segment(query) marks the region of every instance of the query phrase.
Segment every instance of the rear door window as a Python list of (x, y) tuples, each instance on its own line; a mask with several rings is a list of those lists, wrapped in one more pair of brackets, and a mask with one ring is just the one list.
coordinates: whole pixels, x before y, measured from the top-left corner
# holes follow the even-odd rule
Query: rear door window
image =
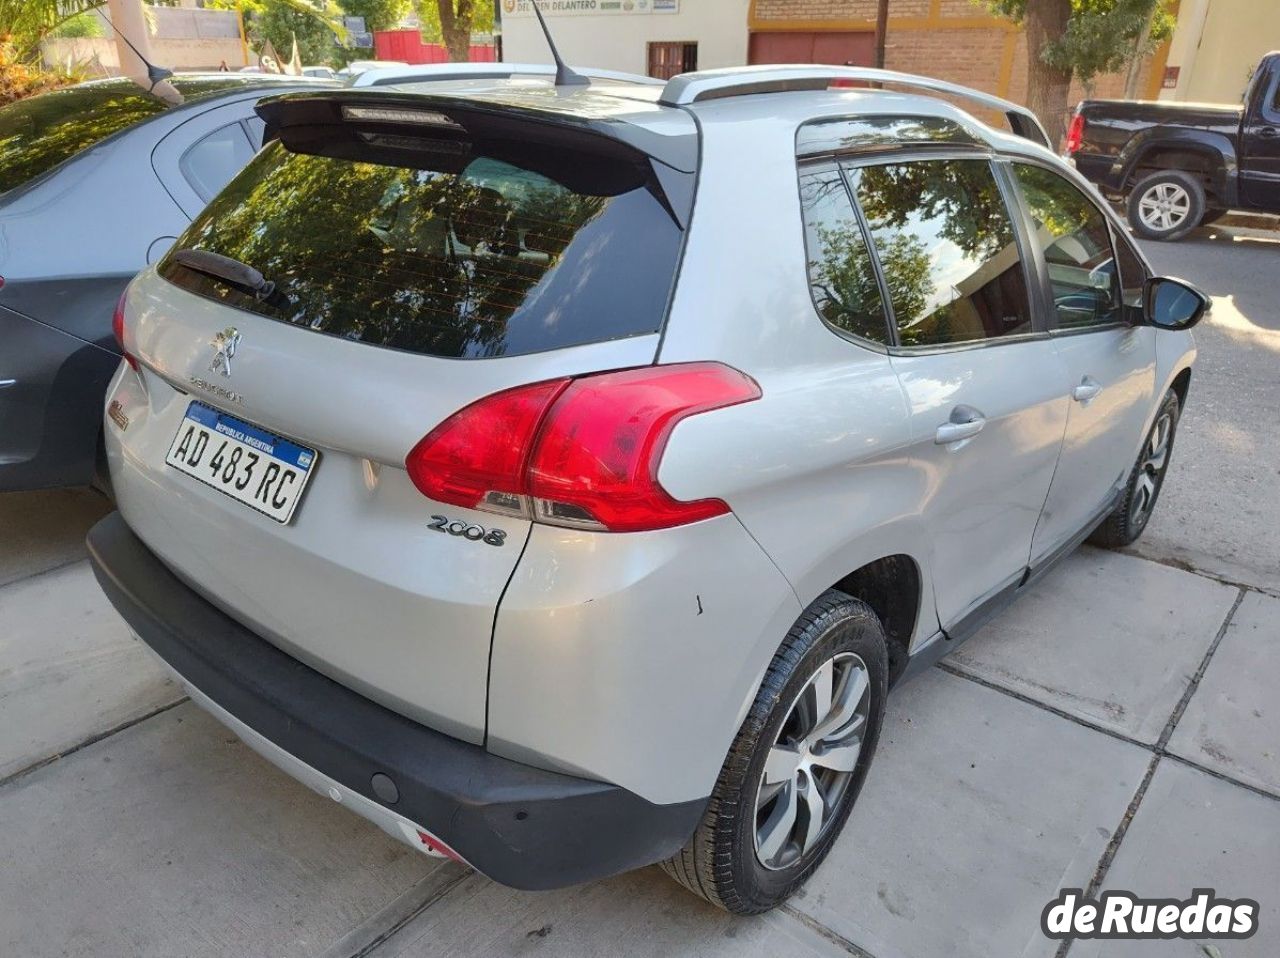
[(802, 172), (800, 176), (800, 195), (805, 234), (809, 283), (815, 306), (826, 323), (838, 331), (881, 344), (888, 344), (887, 324), (880, 289), (868, 246), (839, 169), (822, 169)]
[(989, 162), (979, 159), (915, 161), (849, 168), (848, 172), (856, 197), (869, 225), (891, 304), (900, 347), (933, 347), (977, 342), (1032, 333), (1033, 323), (1025, 274), (1010, 214)]
[[(266, 147), (196, 219), (159, 268), (165, 278), (197, 294), (309, 330), (381, 346), (451, 358), (476, 358), (522, 354), (658, 331), (662, 323), (680, 249), (681, 231), (670, 213), (647, 161), (540, 149), (535, 162), (481, 155), (416, 155), (414, 167), (290, 153), (278, 141)], [(209, 251), (249, 264), (275, 285), (266, 297), (176, 262), (175, 254), (183, 248)]]
[(0, 193), (7, 192), (48, 172), (63, 162), (117, 133), (165, 110), (166, 104), (130, 81), (113, 80), (57, 90), (20, 100), (0, 108)]

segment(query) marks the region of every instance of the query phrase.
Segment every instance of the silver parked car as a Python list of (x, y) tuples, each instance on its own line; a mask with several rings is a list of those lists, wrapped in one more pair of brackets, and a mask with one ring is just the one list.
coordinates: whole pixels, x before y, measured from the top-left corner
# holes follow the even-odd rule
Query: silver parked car
[(316, 85), (312, 80), (223, 74), (180, 74), (171, 80), (185, 101), (173, 107), (126, 78), (93, 81), (0, 106), (0, 491), (84, 484), (101, 477), (101, 408), (105, 388), (121, 357), (110, 327), (113, 309), (126, 284), (140, 268), (158, 259), (208, 201), (246, 164), (262, 142), (263, 125), (253, 107), (264, 94)]
[[(202, 704), (281, 768), (427, 853), (449, 855), (517, 888), (551, 888), (657, 862), (696, 893), (733, 912), (758, 912), (780, 903), (823, 861), (868, 775), (890, 689), (955, 647), (1086, 537), (1115, 547), (1141, 535), (1165, 476), (1195, 352), (1189, 332), (1208, 302), (1188, 285), (1156, 277), (1093, 189), (1044, 146), (1041, 128), (1021, 107), (936, 81), (857, 69), (797, 66), (689, 73), (659, 87), (601, 80), (562, 89), (496, 80), (486, 89), (389, 87), (275, 97), (258, 109), (278, 138), (200, 214), (168, 255), (131, 284), (119, 320), (126, 357), (108, 391), (107, 450), (120, 508), (89, 534), (95, 570), (113, 604)], [(989, 128), (936, 93), (1006, 113), (1015, 134)]]

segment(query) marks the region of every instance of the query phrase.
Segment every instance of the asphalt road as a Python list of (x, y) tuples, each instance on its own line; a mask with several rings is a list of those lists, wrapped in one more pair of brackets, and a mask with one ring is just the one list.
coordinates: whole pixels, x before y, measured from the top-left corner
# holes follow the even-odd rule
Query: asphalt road
[(1215, 299), (1212, 314), (1195, 329), (1199, 353), (1169, 475), (1149, 527), (1134, 549), (1138, 554), (1280, 595), (1280, 406), (1280, 234), (1234, 229), (1201, 229), (1180, 243), (1144, 243), (1144, 249), (1158, 271), (1194, 282)]

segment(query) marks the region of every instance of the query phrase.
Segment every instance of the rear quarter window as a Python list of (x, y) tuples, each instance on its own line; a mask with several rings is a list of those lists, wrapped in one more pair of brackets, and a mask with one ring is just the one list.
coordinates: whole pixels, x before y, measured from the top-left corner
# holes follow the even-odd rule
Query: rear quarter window
[[(523, 354), (653, 332), (660, 329), (675, 272), (682, 233), (665, 204), (648, 163), (570, 154), (541, 154), (530, 164), (483, 155), (445, 156), (433, 162), (416, 153), (416, 166), (401, 166), (289, 152), (279, 142), (268, 146), (200, 215), (159, 267), (160, 274), (175, 284), (228, 305), (323, 334), (439, 357), (480, 358)], [(175, 261), (183, 248), (213, 252), (252, 266), (275, 285), (266, 298)]]

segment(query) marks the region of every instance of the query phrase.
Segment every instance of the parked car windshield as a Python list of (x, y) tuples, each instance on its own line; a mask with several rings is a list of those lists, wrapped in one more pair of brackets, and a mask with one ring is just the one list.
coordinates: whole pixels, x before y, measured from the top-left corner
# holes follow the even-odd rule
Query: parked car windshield
[[(441, 357), (476, 358), (522, 354), (658, 331), (677, 263), (681, 232), (662, 200), (647, 163), (542, 149), (535, 158), (498, 158), (480, 153), (431, 161), (416, 153), (414, 167), (291, 153), (278, 143), (268, 147), (200, 214), (159, 267), (160, 275), (193, 292), (285, 323), (361, 342)], [(250, 265), (275, 285), (269, 296), (192, 267), (187, 248), (210, 252)]]

